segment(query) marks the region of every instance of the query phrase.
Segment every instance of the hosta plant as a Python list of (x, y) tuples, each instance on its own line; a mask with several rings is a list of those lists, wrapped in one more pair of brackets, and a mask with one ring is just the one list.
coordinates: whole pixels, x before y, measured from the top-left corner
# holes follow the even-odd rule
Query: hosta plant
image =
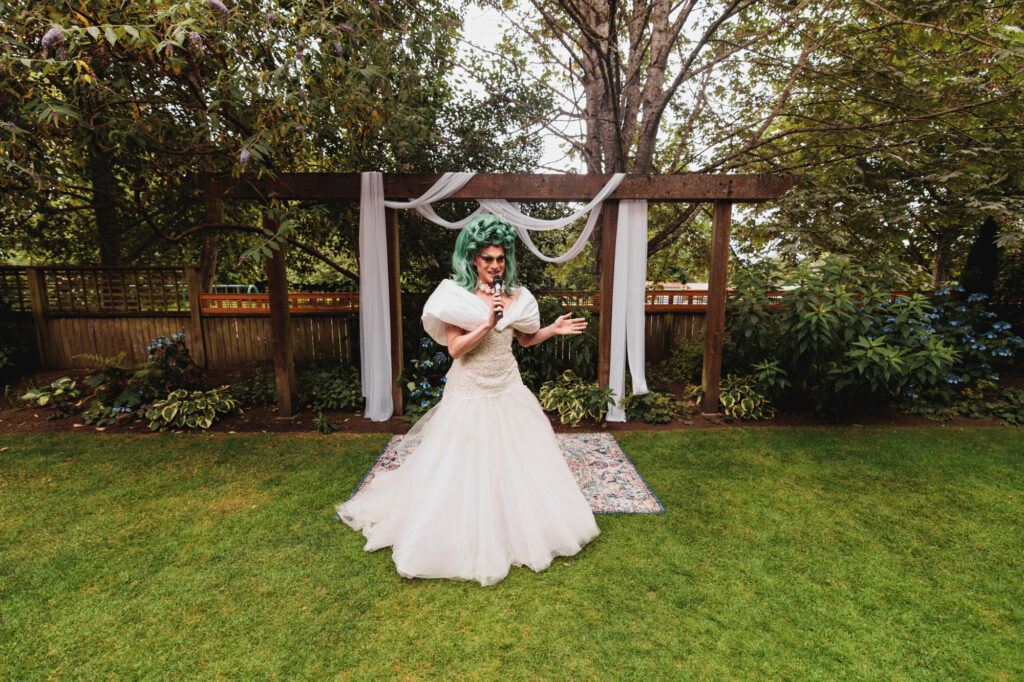
[(183, 429), (207, 429), (223, 416), (234, 413), (243, 413), (237, 402), (231, 395), (227, 385), (215, 389), (204, 391), (200, 390), (190, 391), (183, 389), (175, 390), (164, 399), (154, 402), (145, 415), (150, 421), (150, 430)]
[(540, 388), (539, 395), (541, 406), (547, 411), (558, 411), (561, 423), (575, 425), (586, 418), (601, 422), (606, 414), (608, 403), (614, 400), (614, 394), (610, 388), (600, 388), (596, 382), (585, 382), (571, 370), (567, 370), (557, 378), (544, 383)]
[(82, 390), (72, 378), (65, 376), (54, 380), (51, 384), (38, 387), (32, 389), (21, 396), (21, 401), (33, 403), (41, 407), (47, 407), (62, 403), (66, 403), (77, 400), (82, 396)]
[[(773, 419), (777, 412), (768, 398), (758, 390), (758, 382), (755, 377), (730, 374), (721, 380), (719, 387), (719, 407), (725, 420), (756, 421)], [(702, 404), (704, 397), (703, 391), (698, 387), (693, 392), (698, 405)]]

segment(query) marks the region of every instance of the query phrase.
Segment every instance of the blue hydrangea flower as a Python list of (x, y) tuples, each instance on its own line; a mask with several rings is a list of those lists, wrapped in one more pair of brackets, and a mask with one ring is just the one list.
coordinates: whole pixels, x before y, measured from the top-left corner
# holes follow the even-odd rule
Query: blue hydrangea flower
[(998, 331), (1002, 331), (1009, 330), (1011, 326), (1008, 322), (1001, 321), (993, 324), (993, 330)]
[(422, 388), (426, 389), (430, 388), (430, 384), (428, 380), (425, 379), (420, 382), (419, 386)]
[(973, 293), (968, 296), (967, 301), (970, 302), (978, 302), (986, 300), (988, 297), (988, 295), (984, 293), (979, 292), (977, 293)]
[(429, 400), (423, 400), (421, 403), (421, 407), (427, 407), (429, 404)]
[(447, 381), (447, 377), (442, 377), (441, 380), (442, 383), (446, 383)]
[(432, 342), (430, 338), (428, 337), (422, 337), (420, 343), (421, 347), (426, 348), (430, 346)]
[(946, 382), (952, 384), (956, 384), (961, 383), (961, 378), (956, 375), (947, 375), (945, 378)]

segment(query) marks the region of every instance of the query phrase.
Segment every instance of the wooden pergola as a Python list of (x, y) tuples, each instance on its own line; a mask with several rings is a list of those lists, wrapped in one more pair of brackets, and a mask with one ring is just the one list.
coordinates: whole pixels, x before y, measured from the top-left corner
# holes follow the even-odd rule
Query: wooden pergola
[[(598, 381), (604, 387), (609, 382), (612, 295), (619, 200), (644, 199), (654, 202), (714, 202), (703, 370), (704, 412), (711, 415), (718, 412), (732, 205), (736, 203), (756, 203), (778, 198), (796, 184), (794, 176), (734, 174), (682, 174), (674, 175), (627, 175), (602, 206)], [(207, 198), (208, 213), (219, 213), (222, 198), (238, 199), (327, 202), (360, 200), (361, 182), (360, 173), (284, 173), (270, 179), (248, 175), (238, 178), (206, 174), (199, 176)], [(604, 186), (612, 175), (500, 174), (478, 174), (445, 201), (471, 201), (482, 198), (523, 202), (589, 202)], [(295, 388), (284, 247), (267, 263), (268, 289), (278, 406), (281, 416), (292, 416), (295, 408)], [(390, 312), (392, 377), (397, 377), (403, 368), (397, 209), (386, 209)], [(384, 194), (390, 200), (408, 200), (420, 197), (440, 179), (440, 174), (384, 174)], [(392, 389), (396, 416), (402, 414), (402, 390), (395, 380)], [(276, 232), (277, 224), (265, 215), (263, 226)], [(209, 214), (211, 222), (222, 222), (222, 217)]]

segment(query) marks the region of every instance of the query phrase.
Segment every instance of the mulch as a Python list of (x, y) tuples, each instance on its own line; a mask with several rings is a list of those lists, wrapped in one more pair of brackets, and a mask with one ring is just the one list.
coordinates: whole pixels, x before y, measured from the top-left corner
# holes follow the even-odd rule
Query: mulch
[[(840, 421), (824, 419), (809, 412), (781, 413), (771, 420), (756, 422), (727, 422), (723, 419), (693, 415), (691, 425), (679, 419), (663, 424), (648, 424), (641, 421), (602, 424), (586, 420), (575, 426), (561, 424), (557, 415), (548, 415), (555, 433), (566, 433), (604, 431), (612, 433), (632, 431), (655, 431), (689, 429), (724, 429), (758, 427), (814, 426), (921, 426), (925, 425), (970, 426), (995, 426), (999, 422), (959, 417), (942, 423), (886, 407), (845, 417)], [(97, 427), (85, 425), (80, 414), (61, 419), (46, 419), (53, 413), (43, 408), (19, 408), (0, 409), (0, 434), (25, 433), (61, 433), (99, 431), (109, 433), (151, 433), (147, 420), (132, 418), (116, 425)], [(307, 407), (289, 418), (279, 416), (276, 406), (253, 406), (245, 409), (244, 414), (225, 418), (207, 430), (214, 433), (285, 433), (316, 432), (315, 413)], [(366, 434), (371, 433), (404, 434), (411, 425), (400, 416), (381, 422), (370, 422), (358, 411), (326, 411), (323, 415), (339, 427), (338, 433)], [(47, 370), (26, 376), (10, 387), (8, 395), (14, 399), (30, 387), (50, 382), (61, 376), (69, 376), (79, 380), (88, 375), (85, 371)], [(209, 373), (206, 378), (210, 387), (230, 382), (231, 373)], [(682, 386), (673, 384), (669, 388), (678, 395), (682, 395)]]

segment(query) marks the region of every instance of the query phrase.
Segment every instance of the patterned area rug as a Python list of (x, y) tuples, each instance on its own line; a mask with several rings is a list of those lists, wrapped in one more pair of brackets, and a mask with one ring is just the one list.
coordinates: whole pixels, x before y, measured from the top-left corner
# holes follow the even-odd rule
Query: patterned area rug
[[(556, 434), (563, 455), (581, 490), (588, 501), (594, 513), (664, 513), (665, 509), (638, 472), (612, 435), (607, 433)], [(415, 442), (405, 443), (405, 437), (397, 434), (388, 442), (383, 451), (350, 497), (354, 497), (369, 484), (376, 472), (399, 468), (406, 455), (416, 446)]]

